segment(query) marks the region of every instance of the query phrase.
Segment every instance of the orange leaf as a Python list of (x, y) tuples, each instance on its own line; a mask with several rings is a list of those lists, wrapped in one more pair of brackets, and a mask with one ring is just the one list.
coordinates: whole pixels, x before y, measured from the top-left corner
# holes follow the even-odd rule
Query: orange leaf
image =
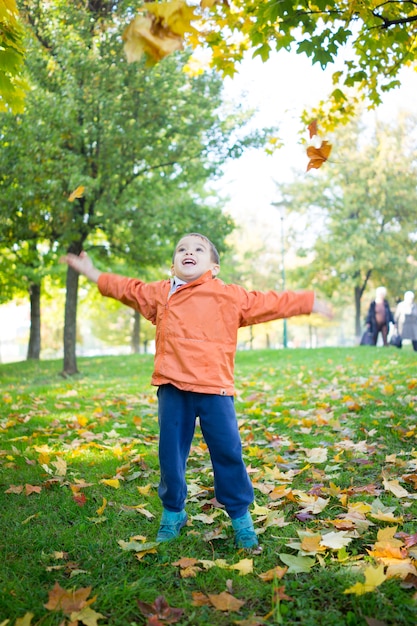
[(223, 592), (219, 594), (208, 594), (208, 597), (211, 603), (217, 610), (226, 611), (239, 611), (241, 607), (245, 604), (245, 601), (239, 600), (232, 595), (227, 592)]
[(37, 493), (39, 494), (41, 492), (42, 488), (38, 486), (34, 486), (29, 484), (26, 484), (25, 487), (25, 493), (27, 497), (33, 493)]
[(95, 601), (95, 597), (87, 600), (92, 588), (91, 587), (81, 588), (77, 590), (65, 590), (56, 582), (54, 586), (49, 592), (49, 598), (48, 603), (44, 605), (48, 610), (55, 611), (61, 611), (68, 615), (75, 611), (79, 611), (83, 608), (89, 605)]
[(314, 135), (317, 135), (317, 119), (315, 119), (311, 121), (307, 128), (308, 128), (310, 140)]
[(74, 200), (82, 197), (84, 193), (85, 187), (82, 185), (80, 185), (69, 195), (68, 200), (71, 202), (75, 201)]
[(87, 500), (86, 496), (82, 493), (78, 494), (73, 495), (73, 499), (78, 506), (84, 506)]
[(262, 580), (266, 582), (268, 582), (275, 579), (281, 579), (285, 574), (288, 570), (288, 567), (284, 567), (276, 566), (275, 568), (268, 570), (268, 571), (258, 575), (258, 577)]
[(23, 485), (10, 485), (9, 489), (6, 490), (5, 493), (11, 493), (18, 494), (22, 493), (23, 489)]
[(323, 140), (321, 145), (318, 149), (313, 146), (309, 146), (307, 149), (307, 155), (310, 159), (307, 167), (307, 171), (313, 168), (316, 169), (320, 168), (323, 164), (328, 158), (332, 149), (332, 145), (325, 140)]

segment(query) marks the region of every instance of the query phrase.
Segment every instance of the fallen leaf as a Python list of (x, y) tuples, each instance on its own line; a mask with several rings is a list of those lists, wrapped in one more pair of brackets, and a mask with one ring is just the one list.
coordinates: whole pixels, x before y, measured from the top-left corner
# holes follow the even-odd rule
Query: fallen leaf
[[(174, 623), (180, 620), (183, 613), (183, 609), (170, 607), (169, 605), (163, 596), (158, 596), (155, 600), (153, 604), (146, 603), (139, 600), (136, 601), (140, 610), (145, 617), (153, 618), (155, 617), (166, 623)], [(154, 624), (159, 623), (154, 620)]]
[(74, 612), (76, 612), (91, 604), (95, 601), (95, 597), (87, 600), (92, 588), (90, 587), (67, 590), (63, 589), (57, 582), (54, 586), (48, 593), (49, 597), (48, 603), (43, 606), (52, 611), (61, 611), (68, 615)]
[(211, 603), (217, 610), (224, 611), (239, 611), (241, 607), (245, 604), (245, 601), (240, 600), (236, 598), (232, 595), (227, 592), (223, 592), (219, 594), (207, 594), (208, 597)]
[(387, 579), (384, 573), (384, 566), (385, 565), (381, 564), (376, 567), (370, 565), (364, 569), (365, 583), (359, 582), (344, 591), (344, 594), (349, 594), (362, 595), (373, 591)]
[(296, 556), (284, 553), (277, 554), (280, 559), (284, 564), (288, 566), (288, 573), (309, 573), (311, 568), (315, 565), (315, 559), (309, 557), (301, 556)]
[(246, 558), (241, 560), (237, 563), (233, 565), (230, 565), (229, 569), (236, 570), (238, 571), (240, 575), (245, 575), (253, 572), (253, 559)]
[(39, 494), (42, 490), (43, 489), (39, 486), (36, 486), (28, 484), (25, 484), (25, 495), (28, 496), (29, 496), (34, 493)]
[(276, 566), (275, 568), (268, 570), (268, 571), (258, 575), (259, 578), (264, 581), (267, 582), (271, 581), (275, 579), (280, 579), (285, 575), (288, 570), (288, 567), (284, 567)]

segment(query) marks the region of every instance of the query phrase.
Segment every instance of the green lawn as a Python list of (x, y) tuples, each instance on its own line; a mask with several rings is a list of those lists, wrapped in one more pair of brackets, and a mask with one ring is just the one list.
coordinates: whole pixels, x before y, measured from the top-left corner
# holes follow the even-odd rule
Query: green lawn
[(160, 545), (154, 544), (161, 508), (158, 496), (157, 428), (155, 390), (149, 385), (153, 357), (144, 355), (79, 359), (80, 374), (72, 378), (61, 378), (59, 361), (0, 364), (0, 555), (0, 625), (21, 626), (75, 624), (125, 626), (139, 624), (221, 625), (298, 624), (305, 626), (417, 625), (417, 354), (407, 345), (402, 350), (369, 347), (240, 352), (236, 362), (237, 408), (245, 457), (255, 488), (254, 522), (264, 551), (258, 556), (235, 550), (230, 521), (222, 510), (214, 506), (210, 460), (204, 443), (198, 431), (188, 464), (189, 522), (178, 541)]

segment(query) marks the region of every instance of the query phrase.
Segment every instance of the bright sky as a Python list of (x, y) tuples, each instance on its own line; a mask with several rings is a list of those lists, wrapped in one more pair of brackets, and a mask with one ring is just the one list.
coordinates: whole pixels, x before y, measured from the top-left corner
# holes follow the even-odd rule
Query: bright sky
[[(259, 110), (254, 122), (258, 128), (265, 126), (277, 126), (284, 145), (274, 156), (268, 156), (262, 150), (250, 151), (244, 156), (227, 167), (219, 187), (223, 195), (231, 197), (224, 208), (239, 222), (255, 223), (261, 228), (278, 230), (279, 226), (278, 210), (270, 205), (278, 200), (274, 181), (284, 182), (292, 178), (294, 169), (298, 170), (300, 176), (317, 175), (317, 170), (306, 173), (307, 159), (304, 146), (299, 144), (301, 126), (300, 115), (303, 109), (316, 106), (332, 89), (331, 77), (336, 68), (332, 66), (323, 71), (318, 64), (312, 66), (306, 56), (293, 53), (280, 52), (264, 63), (259, 58), (246, 60), (238, 75), (225, 81), (225, 96), (235, 101), (241, 100), (244, 92), (244, 103)], [(385, 95), (384, 105), (372, 114), (384, 119), (395, 118), (400, 107), (417, 113), (417, 73), (409, 70), (403, 72), (403, 86)]]

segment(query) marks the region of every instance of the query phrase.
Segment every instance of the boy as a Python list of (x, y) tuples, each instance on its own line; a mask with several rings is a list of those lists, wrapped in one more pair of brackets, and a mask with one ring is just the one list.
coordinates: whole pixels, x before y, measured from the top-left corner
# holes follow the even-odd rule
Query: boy
[(211, 456), (216, 498), (225, 508), (231, 519), (237, 547), (251, 550), (257, 548), (258, 540), (248, 508), (254, 499), (252, 486), (243, 461), (241, 443), (234, 406), (234, 363), (238, 328), (279, 318), (318, 312), (331, 317), (330, 308), (316, 299), (313, 292), (249, 292), (237, 285), (228, 285), (216, 278), (220, 268), (219, 255), (213, 243), (201, 234), (191, 233), (182, 237), (175, 249), (171, 268), (172, 278), (151, 283), (98, 271), (84, 251), (79, 256), (68, 254), (62, 260), (96, 284), (103, 296), (112, 297), (137, 310), (156, 326), (156, 350), (152, 384), (158, 387), (158, 397), (160, 482), (158, 492), (163, 505), (163, 511), (157, 541), (167, 541), (178, 536), (188, 519), (184, 509), (187, 492), (185, 472), (197, 416)]

